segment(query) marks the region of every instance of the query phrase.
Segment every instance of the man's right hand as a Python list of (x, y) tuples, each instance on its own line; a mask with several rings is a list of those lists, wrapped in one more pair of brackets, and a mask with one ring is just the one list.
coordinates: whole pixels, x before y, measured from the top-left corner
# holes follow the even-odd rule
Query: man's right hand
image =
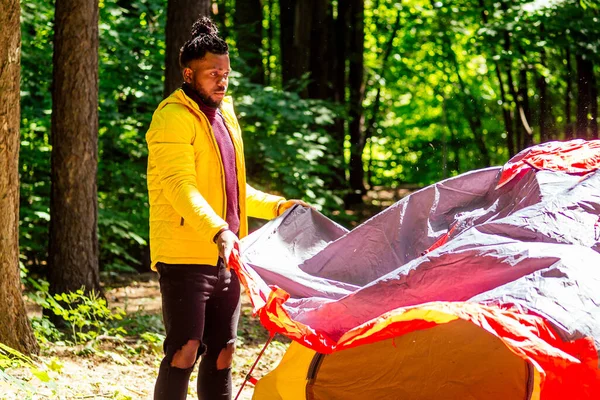
[(237, 236), (233, 232), (229, 230), (224, 230), (217, 238), (216, 243), (219, 250), (220, 257), (224, 260), (226, 265), (228, 266), (230, 256), (233, 249), (237, 245), (239, 250), (239, 240)]

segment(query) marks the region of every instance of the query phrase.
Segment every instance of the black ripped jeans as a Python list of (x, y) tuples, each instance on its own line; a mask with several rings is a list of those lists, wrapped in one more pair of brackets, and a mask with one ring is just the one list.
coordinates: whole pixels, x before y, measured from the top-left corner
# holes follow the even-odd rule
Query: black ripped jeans
[(202, 356), (198, 376), (198, 399), (203, 400), (231, 400), (232, 385), (231, 380), (231, 368), (217, 370), (217, 359), (222, 350), (236, 340), (240, 306), (240, 283), (235, 273), (225, 268), (224, 264), (220, 258), (217, 266), (203, 265), (157, 264), (162, 302), (163, 318), (166, 330), (166, 338), (163, 346), (165, 355), (161, 363), (155, 387), (154, 400), (186, 400), (189, 378), (194, 367), (183, 369), (171, 366), (172, 358), (177, 351), (190, 340), (198, 340), (200, 344), (197, 357)]

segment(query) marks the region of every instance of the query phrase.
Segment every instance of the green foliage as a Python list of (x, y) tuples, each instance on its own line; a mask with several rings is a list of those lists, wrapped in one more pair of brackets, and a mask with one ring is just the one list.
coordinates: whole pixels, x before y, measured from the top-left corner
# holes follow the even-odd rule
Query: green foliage
[[(39, 282), (29, 279), (29, 283), (37, 290), (29, 294), (30, 299), (43, 308), (50, 311), (65, 323), (69, 334), (65, 336), (67, 340), (77, 344), (82, 344), (97, 339), (100, 335), (113, 336), (128, 333), (122, 328), (113, 323), (122, 320), (125, 312), (119, 309), (111, 310), (108, 306), (106, 300), (93, 291), (86, 294), (82, 288), (74, 292), (51, 295), (48, 291), (48, 283), (44, 281)], [(47, 318), (43, 317), (41, 320), (37, 320), (32, 324), (37, 338), (41, 338), (41, 343), (59, 340), (64, 337)]]
[(50, 131), (52, 64), (52, 45), (54, 6), (53, 2), (21, 2), (22, 13), (21, 90), (21, 117), (20, 178), (20, 249), (25, 258), (25, 265), (39, 265), (46, 259), (48, 231), (49, 227), (50, 171)]
[(156, 335), (156, 337), (164, 337), (164, 328), (162, 319), (159, 314), (149, 314), (139, 311), (129, 315), (114, 325), (126, 331), (129, 336), (139, 336), (145, 339), (149, 339), (152, 335)]
[(141, 342), (137, 348), (143, 351), (149, 351), (155, 354), (162, 354), (163, 348), (163, 344), (165, 337), (163, 334), (152, 332), (145, 332), (140, 335)]
[(51, 343), (61, 342), (64, 338), (64, 334), (59, 330), (56, 327), (48, 318), (44, 317), (33, 317), (31, 320), (31, 324), (36, 340), (42, 345), (47, 345)]
[[(502, 113), (511, 115), (515, 129), (522, 129), (516, 102), (525, 100), (510, 89), (509, 70), (515, 90), (521, 89), (520, 75), (524, 74), (528, 86), (523, 88), (532, 115), (528, 116), (535, 142), (540, 140), (540, 81), (548, 84), (547, 102), (553, 106), (547, 117), (553, 138), (562, 139), (566, 130), (574, 124), (577, 88), (576, 56), (593, 61), (596, 73), (600, 64), (600, 8), (595, 0), (437, 1), (421, 0), (365, 0), (365, 122), (374, 128), (362, 155), (370, 185), (392, 187), (405, 183), (424, 185), (491, 163), (499, 166), (509, 158), (507, 129)], [(98, 222), (101, 269), (112, 273), (132, 272), (146, 267), (148, 234), (148, 202), (146, 184), (147, 151), (144, 136), (154, 110), (162, 98), (165, 46), (166, 0), (100, 0)], [(275, 3), (263, 4), (265, 36), (272, 21), (274, 29), (262, 43), (273, 51), (263, 60), (271, 86), (252, 85), (240, 74), (232, 74), (231, 87), (244, 136), (249, 181), (260, 189), (306, 200), (327, 213), (340, 209), (345, 179), (344, 145), (332, 139), (334, 116), (347, 120), (346, 112), (325, 102), (302, 99), (297, 93), (307, 86), (308, 76), (283, 89), (278, 74), (280, 70), (279, 27), (279, 6)], [(22, 75), (20, 175), (21, 180), (20, 243), (24, 271), (42, 272), (46, 263), (50, 200), (50, 130), (54, 2), (34, 0), (22, 3)], [(241, 72), (246, 62), (236, 54), (235, 2), (221, 5), (217, 20), (232, 46), (232, 68)], [(476, 143), (478, 136), (487, 149), (487, 158)], [(570, 100), (571, 121), (567, 120), (567, 105)], [(378, 91), (380, 95), (380, 106), (374, 111)], [(571, 94), (567, 93), (567, 80), (571, 81)], [(391, 42), (390, 59), (384, 58)], [(392, 38), (397, 20), (400, 27)]]
[(99, 160), (98, 180), (99, 202), (99, 234), (102, 266), (105, 270), (121, 272), (140, 268), (148, 236), (148, 203), (146, 183), (147, 150), (144, 135), (151, 119), (152, 113), (162, 99), (165, 45), (164, 32), (166, 1), (137, 0), (130, 2), (100, 2), (100, 65)]
[(336, 145), (328, 131), (332, 126), (335, 115), (332, 105), (322, 101), (302, 99), (297, 93), (252, 84), (238, 74), (232, 74), (232, 90), (244, 137), (247, 171), (251, 180), (257, 183), (259, 187), (269, 192), (278, 192), (290, 198), (302, 198), (324, 210), (338, 209), (341, 203), (340, 195), (331, 189), (337, 178), (335, 171), (343, 168), (342, 161), (333, 157), (329, 150)]
[(10, 372), (11, 369), (20, 368), (25, 368), (35, 377), (39, 380), (43, 389), (47, 390), (48, 394), (56, 394), (56, 386), (50, 374), (53, 373), (61, 373), (63, 366), (58, 360), (54, 358), (48, 362), (40, 363), (12, 348), (0, 342), (0, 381), (6, 382), (10, 388), (14, 389), (26, 399), (33, 399), (36, 394), (40, 394), (39, 388), (35, 387), (29, 382), (23, 379), (13, 376)]
[[(365, 16), (366, 38), (365, 64), (368, 77), (365, 104), (368, 122), (377, 89), (382, 88), (382, 106), (376, 118), (376, 127), (371, 150), (368, 146), (363, 160), (370, 165), (373, 185), (393, 186), (402, 182), (428, 184), (464, 171), (485, 166), (468, 122), (469, 118), (478, 117), (481, 121), (480, 132), (488, 149), (491, 165), (499, 165), (508, 160), (507, 133), (502, 116), (503, 109), (507, 109), (515, 121), (520, 122), (507, 76), (508, 71), (512, 72), (513, 86), (519, 90), (519, 73), (524, 70), (529, 82), (528, 99), (533, 115), (528, 122), (534, 129), (534, 139), (539, 141), (539, 93), (535, 83), (542, 75), (549, 85), (548, 102), (552, 105), (551, 128), (554, 137), (562, 139), (565, 128), (564, 110), (566, 94), (565, 48), (599, 62), (600, 35), (597, 10), (590, 10), (589, 3), (576, 0), (538, 1), (482, 1), (462, 0), (450, 2), (415, 0), (400, 3), (392, 0), (366, 1)], [(400, 29), (393, 42), (393, 50), (387, 67), (382, 71), (383, 56), (394, 22), (399, 14)], [(496, 68), (501, 67), (505, 96), (503, 104)], [(573, 69), (571, 80), (577, 79)]]

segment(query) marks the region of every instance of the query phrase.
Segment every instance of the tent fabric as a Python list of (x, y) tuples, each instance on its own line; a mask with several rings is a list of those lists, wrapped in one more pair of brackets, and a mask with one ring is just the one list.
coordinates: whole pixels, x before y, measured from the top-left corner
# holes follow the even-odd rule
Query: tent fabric
[[(597, 141), (574, 141), (536, 146), (517, 155), (503, 168), (489, 168), (471, 172), (437, 183), (412, 194), (349, 232), (312, 209), (296, 207), (252, 234), (242, 242), (243, 261), (234, 256), (230, 261), (249, 293), (256, 314), (268, 330), (284, 334), (315, 353), (332, 354), (465, 320), (500, 341), (511, 352), (532, 366), (538, 375), (540, 399), (591, 399), (600, 396), (600, 375), (598, 361), (600, 338), (600, 176)], [(513, 167), (519, 163), (528, 167), (520, 170)]]
[(599, 168), (600, 164), (600, 140), (594, 140), (588, 141), (581, 139), (577, 139), (566, 142), (559, 142), (555, 141), (542, 144), (526, 149), (514, 157), (504, 166), (503, 171), (498, 183), (499, 188), (514, 178), (524, 173), (530, 169), (559, 171), (573, 174), (584, 175)]
[[(322, 358), (321, 364), (306, 388), (307, 398), (356, 400), (371, 399), (400, 399), (425, 400), (446, 398), (466, 400), (489, 399), (529, 399), (531, 394), (530, 366), (526, 361), (514, 355), (500, 340), (466, 321), (460, 319), (448, 323), (437, 325), (430, 329), (410, 332), (401, 336), (372, 343), (342, 351), (336, 351)], [(343, 379), (339, 378), (339, 370), (344, 372)]]

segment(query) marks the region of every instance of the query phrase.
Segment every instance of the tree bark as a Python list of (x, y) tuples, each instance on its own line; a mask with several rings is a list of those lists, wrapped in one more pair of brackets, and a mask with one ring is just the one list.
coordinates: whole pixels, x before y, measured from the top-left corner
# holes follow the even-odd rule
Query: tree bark
[[(539, 116), (540, 140), (541, 143), (547, 142), (551, 139), (551, 135), (548, 122), (551, 120), (551, 110), (548, 102), (547, 83), (545, 78), (542, 74), (538, 72), (537, 83), (537, 87), (539, 99)], [(546, 58), (545, 51), (541, 49), (540, 56), (540, 63), (544, 68), (546, 64)]]
[[(512, 110), (508, 109), (508, 103), (505, 105), (511, 127), (510, 131), (507, 130), (507, 136), (508, 148), (510, 157), (514, 156), (516, 147), (515, 143), (518, 143), (521, 135), (521, 129), (517, 121), (514, 126), (514, 130), (512, 127), (513, 120), (512, 115)], [(514, 108), (518, 113), (519, 108), (518, 99), (513, 81), (511, 60), (505, 57), (504, 64), (507, 80), (507, 85), (513, 99)], [(505, 29), (503, 34), (504, 38), (504, 51), (506, 55), (511, 54), (511, 48), (510, 33)], [(505, 2), (501, 2), (501, 9), (506, 12), (508, 6)], [(500, 78), (500, 84), (503, 85), (501, 78)]]
[(193, 23), (201, 16), (210, 16), (211, 0), (168, 0), (167, 11), (166, 34), (165, 71), (164, 97), (168, 96), (182, 84), (182, 78), (181, 69), (179, 65), (179, 56), (180, 50), (184, 43), (188, 40)]
[(20, 23), (20, 2), (16, 0), (0, 0), (0, 27), (0, 91), (0, 161), (0, 342), (26, 354), (37, 353), (39, 348), (31, 329), (22, 297), (19, 262), (18, 226), (19, 222), (19, 178), (18, 161), (20, 141), (20, 48), (21, 44)]
[(264, 84), (264, 70), (262, 52), (263, 29), (262, 28), (263, 16), (261, 2), (260, 0), (236, 0), (235, 12), (234, 19), (237, 36), (236, 46), (240, 56), (246, 63), (248, 68), (247, 75), (252, 83)]
[(87, 292), (92, 291), (100, 292), (98, 258), (97, 213), (98, 109), (98, 0), (56, 0), (54, 45), (51, 138), (52, 143), (49, 256), (48, 260), (50, 289), (52, 293), (70, 292), (84, 287)]
[(499, 61), (494, 63), (499, 86), (500, 90), (502, 105), (502, 111), (505, 128), (507, 135), (506, 140), (507, 148), (509, 153), (509, 157), (515, 156), (515, 142), (512, 119), (510, 111), (508, 107), (508, 103), (506, 98), (506, 94), (502, 78), (502, 74)]
[(296, 6), (296, 0), (279, 0), (280, 12), (280, 41), (281, 63), (281, 70), (282, 86), (286, 87), (295, 76), (294, 55), (294, 25)]
[(523, 114), (521, 117), (522, 122), (527, 125), (524, 128), (524, 132), (522, 136), (522, 140), (519, 144), (519, 150), (533, 146), (533, 132), (530, 126), (532, 119), (531, 110), (529, 102), (528, 89), (528, 80), (526, 67), (523, 67), (519, 73), (519, 85), (518, 94), (521, 105), (521, 109)]
[(589, 124), (590, 130), (590, 135), (592, 139), (599, 139), (598, 116), (598, 91), (597, 82), (592, 66), (591, 70), (590, 93), (591, 102), (590, 111), (590, 120)]
[[(514, 117), (515, 127), (515, 143), (516, 151), (518, 151), (520, 144), (526, 141), (525, 136), (531, 137), (533, 133), (529, 124), (530, 119), (527, 116), (528, 113), (525, 109), (524, 103), (527, 103), (527, 91), (517, 90), (513, 77), (511, 65), (510, 61), (507, 61), (506, 66), (507, 69), (508, 85), (513, 100), (515, 113)], [(526, 74), (520, 77), (523, 81), (525, 89), (527, 88), (527, 78)]]
[(591, 61), (578, 54), (576, 57), (577, 65), (577, 74), (578, 92), (576, 118), (576, 137), (586, 139), (588, 138), (588, 131), (589, 119), (588, 114), (591, 112), (592, 104), (591, 92), (590, 87), (592, 82), (593, 70), (593, 65)]
[[(350, 8), (348, 1), (337, 1), (337, 17), (333, 21), (333, 9), (329, 12), (330, 18), (330, 26), (334, 29), (330, 29), (332, 47), (329, 54), (330, 62), (329, 61), (330, 70), (329, 74), (332, 86), (332, 98), (334, 102), (340, 106), (340, 109), (346, 109), (347, 105), (346, 92), (348, 72), (347, 69), (347, 59), (349, 40)], [(331, 151), (336, 159), (340, 160), (339, 167), (336, 168), (335, 174), (338, 178), (336, 182), (338, 189), (347, 188), (348, 184), (346, 177), (346, 163), (344, 153), (344, 149), (346, 129), (346, 118), (338, 116), (335, 120), (331, 133), (334, 139), (334, 147)]]
[(348, 1), (338, 1), (337, 8), (337, 17), (334, 24), (335, 28), (334, 35), (335, 50), (331, 54), (335, 54), (332, 66), (332, 78), (334, 85), (334, 101), (340, 104), (344, 104), (346, 99), (346, 92), (347, 72), (346, 68), (349, 39), (350, 9)]
[[(288, 87), (303, 76), (310, 71), (311, 32), (312, 26), (312, 2), (308, 0), (280, 0), (280, 31), (282, 66), (282, 82), (284, 87)], [(299, 93), (304, 98), (308, 98), (308, 88), (302, 88)]]
[[(450, 139), (449, 144), (453, 151), (454, 155), (451, 166), (452, 170), (458, 173), (460, 170), (460, 161), (459, 146), (457, 146), (457, 141), (456, 139), (457, 135), (456, 130), (451, 121), (449, 112), (448, 101), (445, 97), (445, 95), (442, 103), (443, 111), (443, 118), (450, 134)], [(444, 164), (447, 170), (448, 160), (447, 155), (445, 158), (446, 160)], [(444, 173), (444, 177), (448, 177), (448, 173), (446, 170)]]
[(349, 182), (352, 193), (349, 199), (349, 203), (358, 203), (361, 195), (365, 192), (364, 179), (364, 168), (362, 158), (362, 154), (364, 147), (364, 136), (363, 132), (364, 120), (363, 100), (364, 94), (364, 0), (350, 0), (350, 25), (351, 29), (349, 53), (349, 87), (350, 91), (349, 108), (350, 157), (349, 170)]
[[(311, 32), (310, 41), (312, 45), (310, 48), (310, 81), (308, 87), (308, 94), (310, 98), (316, 99), (333, 100), (333, 93), (331, 89), (330, 77), (329, 73), (330, 69), (328, 63), (324, 61), (329, 58), (330, 50), (330, 34), (331, 26), (330, 21), (332, 20), (330, 2), (330, 0), (313, 0)], [(309, 0), (302, 0), (306, 2)]]
[(572, 109), (573, 87), (572, 70), (571, 53), (569, 48), (567, 47), (565, 54), (566, 62), (566, 74), (565, 79), (566, 83), (565, 102), (565, 140), (573, 139), (574, 135), (574, 132), (572, 120)]
[(272, 85), (272, 76), (275, 72), (271, 70), (271, 58), (274, 54), (274, 29), (275, 31), (274, 22), (274, 0), (267, 0), (268, 17), (267, 18), (268, 22), (267, 35), (267, 45), (266, 52), (265, 56), (267, 61), (265, 68), (265, 85)]

